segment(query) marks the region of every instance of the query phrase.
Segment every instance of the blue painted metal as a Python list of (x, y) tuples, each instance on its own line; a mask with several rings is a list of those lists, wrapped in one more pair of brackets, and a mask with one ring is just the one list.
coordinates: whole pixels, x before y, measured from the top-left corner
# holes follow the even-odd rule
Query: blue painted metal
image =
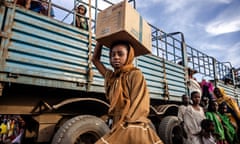
[[(26, 84), (41, 85), (52, 87), (75, 89), (79, 89), (79, 85), (86, 84), (87, 62), (88, 48), (87, 50), (88, 40), (88, 36), (87, 32), (78, 29), (69, 25), (64, 24), (57, 21), (35, 13), (31, 11), (26, 11), (23, 9), (17, 7), (15, 12), (10, 7), (7, 14), (8, 19), (5, 22), (5, 26), (10, 34), (9, 39), (2, 39), (1, 48), (4, 48), (4, 52), (1, 58), (2, 63), (1, 68), (3, 75), (1, 75), (1, 81), (13, 82)], [(6, 77), (8, 73), (11, 73), (23, 76), (27, 79), (18, 78), (14, 79)], [(14, 14), (13, 23), (9, 24), (11, 15), (12, 17)]]
[[(147, 83), (150, 93), (151, 98), (160, 99), (162, 99), (164, 95), (164, 85), (163, 81), (164, 77), (163, 72), (163, 59), (159, 57), (157, 57), (153, 55), (147, 55), (145, 56), (141, 56), (137, 58), (136, 63), (137, 67), (141, 69), (146, 79)], [(167, 63), (165, 60), (166, 76), (166, 80), (168, 83), (169, 100), (177, 100), (179, 101), (182, 95), (186, 93), (186, 86), (184, 81), (185, 79), (184, 71), (183, 67), (167, 61)]]
[[(7, 18), (5, 24), (6, 30), (11, 36), (7, 39), (2, 39), (1, 48), (5, 48), (1, 62), (2, 60), (0, 79), (1, 81), (32, 85), (44, 86), (48, 87), (61, 88), (76, 90), (82, 90), (87, 91), (86, 86), (88, 82), (88, 33), (70, 25), (64, 24), (44, 16), (17, 7), (15, 11), (8, 7)], [(139, 56), (135, 61), (135, 65), (142, 70), (147, 82), (151, 97), (157, 99), (162, 99), (164, 92), (163, 77), (163, 59), (153, 55)], [(182, 66), (179, 66), (171, 62), (166, 62), (166, 76), (169, 88), (170, 100), (180, 100), (180, 96), (186, 92), (186, 87), (184, 81), (184, 70)], [(98, 72), (94, 66), (93, 68), (94, 76), (89, 91), (104, 93), (104, 81), (102, 76)], [(104, 48), (102, 54), (102, 62), (109, 68), (111, 68), (109, 64), (109, 52), (107, 48)], [(93, 47), (95, 46), (95, 42), (93, 42)]]
[[(89, 82), (89, 69), (92, 67), (88, 65), (89, 57), (89, 37), (89, 33), (72, 26), (53, 19), (22, 8), (16, 7), (0, 7), (0, 14), (1, 37), (0, 62), (0, 81), (49, 87), (70, 89), (104, 93), (104, 80), (93, 65), (93, 69), (93, 82)], [(187, 93), (186, 81), (186, 66), (196, 69), (200, 73), (213, 78), (217, 77), (221, 79), (228, 72), (230, 68), (220, 62), (214, 62), (213, 58), (187, 45), (186, 46), (186, 54), (190, 59), (187, 66), (178, 65), (177, 63), (183, 60), (182, 41), (172, 35), (169, 35), (157, 28), (151, 25), (152, 29), (152, 41), (153, 55), (139, 56), (135, 61), (135, 65), (141, 69), (146, 79), (150, 94), (152, 99), (163, 99), (166, 84), (168, 86), (169, 100), (179, 101), (182, 95)], [(107, 48), (104, 48), (102, 54), (102, 61), (108, 68), (112, 68), (109, 64), (109, 52)], [(233, 96), (236, 91), (233, 87), (229, 87), (220, 83), (216, 85), (224, 87), (229, 95)], [(93, 35), (92, 49), (95, 45), (95, 40)], [(88, 90), (89, 83), (91, 85)]]

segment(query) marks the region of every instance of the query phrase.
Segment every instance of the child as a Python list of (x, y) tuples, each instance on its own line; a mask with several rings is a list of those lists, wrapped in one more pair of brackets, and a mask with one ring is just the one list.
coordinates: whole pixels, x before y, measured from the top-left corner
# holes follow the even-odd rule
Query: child
[(184, 128), (187, 134), (187, 137), (186, 144), (202, 144), (201, 139), (202, 138), (198, 135), (201, 130), (201, 122), (204, 118), (205, 120), (205, 116), (203, 108), (200, 106), (200, 102), (201, 98), (200, 93), (197, 91), (193, 91), (191, 94), (192, 105), (188, 106), (186, 110), (185, 109), (184, 118)]
[(188, 106), (189, 106), (190, 100), (189, 96), (184, 94), (183, 96), (182, 94), (182, 106), (181, 104), (178, 108), (178, 119), (180, 122), (181, 132), (180, 136), (181, 134), (182, 138), (183, 139), (179, 140), (179, 142), (180, 144), (183, 143), (185, 143), (187, 136), (187, 135), (184, 129), (184, 114)]
[(183, 119), (185, 111), (188, 106), (190, 102), (190, 100), (189, 96), (184, 94), (183, 96), (182, 94), (182, 105), (179, 106), (178, 111), (178, 118), (180, 122), (183, 122)]
[(214, 135), (214, 125), (213, 121), (208, 119), (204, 119), (203, 121), (202, 119), (201, 125), (202, 131), (201, 129), (200, 136), (201, 134), (203, 144), (216, 144), (216, 143)]
[(132, 63), (134, 59), (134, 50), (128, 42), (124, 41), (118, 41), (113, 43), (110, 49), (110, 63), (114, 70), (107, 69), (100, 60), (102, 45), (97, 42), (94, 52), (92, 61), (100, 73), (104, 76), (105, 80), (105, 84), (106, 96), (110, 103), (109, 114), (113, 119), (113, 125), (110, 133), (106, 134), (106, 135), (96, 142), (96, 144), (104, 144), (102, 143), (117, 144), (162, 144), (162, 142), (157, 135), (153, 129), (149, 126), (150, 120), (146, 117), (148, 117), (150, 104), (149, 100), (150, 100), (145, 80), (141, 71), (135, 67)]

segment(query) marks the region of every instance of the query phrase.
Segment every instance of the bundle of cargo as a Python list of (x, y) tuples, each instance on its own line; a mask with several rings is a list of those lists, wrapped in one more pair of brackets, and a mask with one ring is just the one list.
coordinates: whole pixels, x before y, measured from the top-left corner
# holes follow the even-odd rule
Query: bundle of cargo
[(107, 47), (110, 47), (113, 42), (117, 40), (122, 40), (130, 42), (133, 47), (134, 47), (135, 51), (135, 56), (143, 55), (146, 54), (151, 53), (152, 44), (151, 43), (151, 28), (148, 23), (144, 20), (134, 8), (125, 0), (125, 1), (119, 3), (115, 5), (109, 7), (99, 13), (97, 17), (96, 30), (96, 40)]

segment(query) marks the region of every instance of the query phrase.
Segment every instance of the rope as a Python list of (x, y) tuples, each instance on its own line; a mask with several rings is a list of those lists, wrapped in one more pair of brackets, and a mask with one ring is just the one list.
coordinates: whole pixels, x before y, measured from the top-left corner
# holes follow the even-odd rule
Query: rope
[(93, 81), (93, 77), (92, 64), (91, 59), (92, 61), (92, 31), (91, 26), (92, 28), (91, 23), (92, 18), (91, 11), (91, 0), (89, 0), (89, 6), (88, 4), (89, 8), (89, 19), (88, 24), (89, 22), (88, 26), (89, 25), (88, 33), (89, 31), (88, 42), (89, 40), (88, 47), (88, 79), (87, 88), (87, 92), (90, 88), (91, 82)]
[(163, 95), (164, 93), (164, 98), (165, 100), (169, 100), (169, 92), (167, 80), (166, 73), (166, 68), (164, 54), (163, 55), (163, 69), (164, 77), (163, 81), (164, 85), (164, 91)]

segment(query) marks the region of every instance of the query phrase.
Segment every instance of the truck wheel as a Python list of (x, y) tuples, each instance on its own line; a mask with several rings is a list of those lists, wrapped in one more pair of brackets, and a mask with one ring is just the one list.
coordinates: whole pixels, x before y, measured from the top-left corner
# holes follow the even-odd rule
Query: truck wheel
[(159, 135), (161, 139), (162, 139), (164, 143), (169, 144), (176, 144), (174, 143), (182, 144), (183, 138), (182, 140), (181, 131), (181, 127), (180, 129), (178, 118), (175, 116), (168, 116), (164, 118), (163, 118), (161, 122), (160, 123), (158, 130)]
[(77, 116), (67, 121), (62, 125), (54, 136), (51, 144), (94, 144), (97, 140), (108, 132), (110, 131), (108, 126), (106, 125), (104, 121), (97, 117), (89, 115), (80, 115), (82, 116)]

